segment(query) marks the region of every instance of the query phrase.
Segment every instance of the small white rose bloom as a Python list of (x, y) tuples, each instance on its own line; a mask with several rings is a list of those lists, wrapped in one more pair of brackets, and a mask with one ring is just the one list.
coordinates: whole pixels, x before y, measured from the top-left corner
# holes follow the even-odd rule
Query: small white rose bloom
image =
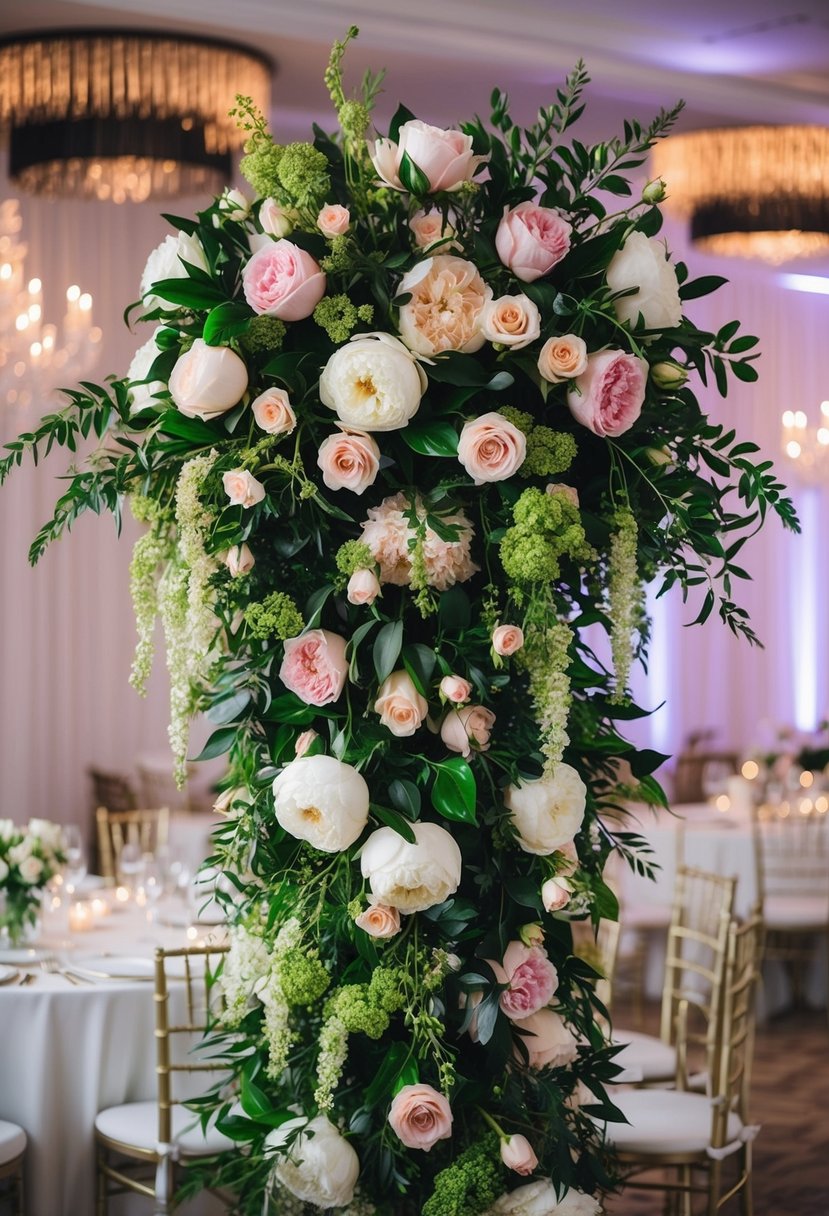
[(334, 853), (344, 851), (357, 840), (367, 823), (370, 797), (368, 787), (363, 777), (351, 766), (328, 755), (306, 755), (292, 761), (279, 774), (273, 782), (276, 819), (289, 834), (324, 852)]
[(0, 840), (7, 840), (17, 833), (18, 829), (14, 823), (10, 818), (0, 819)]
[(131, 384), (129, 395), (131, 416), (137, 413), (148, 406), (157, 405), (156, 395), (166, 389), (166, 384), (161, 381), (152, 381), (148, 383), (139, 383), (146, 380), (153, 363), (161, 352), (155, 340), (163, 327), (159, 326), (154, 331), (151, 337), (137, 349), (128, 368), (126, 378)]
[(51, 821), (40, 818), (31, 818), (28, 824), (28, 832), (43, 843), (52, 853), (62, 847), (63, 841), (63, 832), (61, 826)]
[(43, 869), (43, 862), (38, 858), (34, 856), (29, 856), (22, 861), (19, 865), (20, 874), (23, 881), (29, 884), (35, 884), (41, 876)]
[(459, 847), (450, 833), (439, 825), (428, 822), (410, 824), (416, 843), (410, 843), (390, 827), (383, 827), (372, 833), (362, 850), (361, 859), (361, 872), (368, 881), (373, 895), (382, 903), (405, 913), (423, 911), (444, 901), (457, 890), (461, 880), (462, 859)]
[(146, 309), (151, 310), (166, 306), (163, 296), (149, 293), (154, 284), (163, 280), (188, 277), (184, 262), (196, 267), (206, 272), (208, 268), (206, 257), (200, 241), (194, 236), (181, 231), (176, 234), (169, 234), (165, 239), (149, 256), (142, 274), (140, 284), (140, 293)]
[(560, 762), (553, 773), (534, 781), (508, 787), (504, 795), (504, 803), (511, 812), (518, 835), (520, 847), (525, 851), (537, 855), (549, 855), (571, 839), (581, 827), (586, 803), (586, 788), (575, 768)]
[(24, 837), (20, 842), (9, 849), (7, 856), (11, 865), (21, 867), (24, 861), (28, 859), (32, 853), (33, 847), (33, 840), (29, 837)]
[(248, 372), (244, 362), (230, 347), (210, 346), (201, 339), (197, 339), (189, 350), (180, 356), (173, 369), (169, 385), (174, 404), (184, 416), (199, 418), (206, 421), (225, 413), (238, 404), (248, 386)]
[(247, 543), (229, 549), (224, 558), (224, 563), (232, 577), (247, 574), (252, 570), (255, 564), (254, 556)]
[(643, 316), (643, 327), (649, 330), (670, 329), (680, 324), (682, 317), (682, 307), (675, 267), (668, 259), (666, 245), (658, 239), (635, 231), (625, 241), (608, 266), (605, 280), (613, 293), (636, 288), (636, 292), (613, 301), (618, 321), (635, 325), (639, 314)]
[(264, 233), (275, 239), (283, 239), (290, 235), (295, 226), (296, 218), (296, 213), (280, 207), (273, 198), (267, 198), (262, 203), (259, 210), (259, 221)]
[(243, 192), (235, 188), (226, 188), (218, 201), (218, 210), (229, 219), (239, 222), (244, 220), (250, 212), (251, 204)]
[(545, 881), (541, 888), (541, 898), (545, 910), (550, 913), (560, 910), (569, 903), (573, 889), (572, 885), (566, 877), (556, 876)]
[(551, 1181), (545, 1180), (536, 1180), (500, 1197), (484, 1216), (601, 1216), (602, 1209), (597, 1200), (574, 1189), (567, 1192), (560, 1202), (557, 1198), (556, 1191)]
[(426, 375), (409, 350), (395, 337), (382, 333), (358, 335), (331, 356), (322, 372), (319, 384), (320, 401), (332, 409), (346, 426), (369, 432), (394, 430), (405, 426), (416, 413), (427, 386)]
[(287, 1157), (275, 1166), (275, 1176), (285, 1188), (300, 1200), (321, 1209), (345, 1207), (351, 1202), (360, 1170), (359, 1158), (353, 1148), (326, 1116), (320, 1115), (310, 1121), (306, 1129), (297, 1136)]

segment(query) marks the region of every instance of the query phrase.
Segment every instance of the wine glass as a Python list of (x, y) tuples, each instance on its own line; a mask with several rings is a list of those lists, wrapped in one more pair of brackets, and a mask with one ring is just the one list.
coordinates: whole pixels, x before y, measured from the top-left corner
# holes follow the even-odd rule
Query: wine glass
[(137, 843), (128, 842), (123, 845), (119, 853), (118, 862), (119, 879), (122, 885), (134, 894), (140, 882), (144, 864), (141, 848)]
[(152, 920), (154, 915), (153, 910), (164, 891), (164, 881), (163, 868), (159, 861), (153, 854), (148, 852), (142, 855), (142, 869), (140, 883), (137, 892), (138, 901), (149, 906), (148, 920)]
[(728, 779), (732, 774), (732, 766), (727, 760), (717, 759), (712, 759), (705, 762), (702, 772), (702, 789), (708, 801), (715, 801), (719, 796), (727, 793), (728, 785)]
[(64, 879), (68, 893), (73, 894), (83, 881), (87, 874), (87, 863), (83, 841), (79, 827), (75, 825), (67, 825), (63, 830), (65, 858)]

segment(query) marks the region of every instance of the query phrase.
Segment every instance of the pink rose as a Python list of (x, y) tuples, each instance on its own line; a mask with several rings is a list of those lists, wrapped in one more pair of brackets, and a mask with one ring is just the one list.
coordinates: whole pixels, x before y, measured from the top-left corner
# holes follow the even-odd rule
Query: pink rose
[(567, 402), (573, 417), (600, 437), (615, 437), (629, 430), (640, 414), (645, 395), (648, 366), (644, 359), (617, 349), (608, 349), (588, 356), (587, 370), (576, 379), (567, 394)]
[(263, 391), (252, 403), (252, 410), (256, 424), (266, 433), (274, 435), (291, 433), (296, 427), (296, 417), (286, 390), (274, 387)]
[(306, 703), (321, 706), (331, 703), (339, 697), (345, 684), (348, 670), (348, 662), (345, 655), (346, 643), (344, 638), (327, 630), (316, 629), (284, 641), (284, 656), (279, 675), (284, 685)]
[(481, 326), (481, 331), (486, 339), (501, 346), (509, 347), (515, 350), (521, 349), (539, 338), (541, 325), (539, 309), (527, 296), (522, 294), (515, 296), (508, 295), (490, 302), (484, 310)]
[(442, 677), (439, 687), (439, 692), (442, 698), (454, 704), (462, 704), (470, 699), (472, 691), (472, 686), (471, 682), (455, 674)]
[(374, 602), (381, 590), (380, 582), (373, 570), (362, 568), (351, 574), (347, 587), (347, 596), (348, 602), (354, 605), (369, 605)]
[[(529, 1067), (535, 1069), (547, 1067), (561, 1067), (572, 1063), (577, 1054), (577, 1041), (565, 1024), (561, 1016), (552, 1009), (544, 1008), (526, 1018), (513, 1021), (514, 1030), (521, 1032), (521, 1042), (529, 1054)], [(516, 1047), (516, 1055), (521, 1059), (521, 1054)]]
[(374, 706), (374, 711), (380, 715), (381, 723), (389, 729), (392, 734), (398, 737), (412, 736), (421, 725), (428, 711), (428, 703), (418, 692), (408, 672), (401, 670), (392, 673), (381, 685)]
[(359, 914), (355, 919), (355, 924), (371, 936), (380, 939), (385, 939), (393, 937), (400, 931), (401, 925), (400, 913), (397, 909), (375, 902), (371, 902), (366, 910)]
[(513, 655), (524, 646), (524, 635), (521, 627), (509, 625), (498, 625), (492, 632), (492, 646), (496, 654), (504, 657)]
[(255, 564), (255, 559), (248, 545), (244, 543), (228, 550), (224, 558), (224, 563), (232, 577), (247, 574), (252, 570)]
[(350, 213), (347, 208), (338, 204), (331, 204), (322, 208), (317, 218), (317, 225), (324, 236), (331, 238), (344, 234), (348, 231), (350, 224)]
[(375, 440), (367, 433), (356, 430), (342, 430), (327, 437), (320, 446), (317, 463), (322, 471), (324, 484), (331, 490), (348, 489), (359, 495), (375, 482), (379, 468), (380, 450)]
[(572, 886), (566, 877), (557, 876), (544, 881), (541, 890), (541, 895), (543, 906), (547, 912), (552, 913), (565, 907), (569, 901), (572, 893)]
[(297, 321), (309, 317), (325, 292), (326, 278), (316, 261), (305, 251), (286, 239), (281, 239), (260, 249), (251, 257), (243, 272), (243, 291), (248, 304), (257, 314), (273, 316), (285, 321)]
[(295, 742), (295, 757), (300, 758), (306, 754), (316, 739), (320, 737), (314, 729), (309, 729), (302, 732), (297, 738)]
[(549, 272), (567, 253), (570, 247), (571, 225), (555, 210), (527, 201), (512, 209), (506, 208), (496, 233), (496, 250), (502, 263), (508, 267), (516, 277), (525, 282), (532, 282)]
[(526, 437), (516, 426), (499, 413), (491, 412), (465, 423), (462, 429), (458, 446), (458, 460), (477, 485), (504, 480), (514, 475), (524, 462), (526, 455)]
[(507, 946), (502, 963), (490, 962), (500, 983), (506, 983), (510, 986), (500, 994), (499, 1003), (504, 1014), (512, 1020), (526, 1019), (548, 1005), (558, 987), (558, 973), (541, 946), (528, 947), (520, 941), (513, 941)]
[(533, 1173), (538, 1164), (538, 1159), (527, 1138), (520, 1134), (507, 1137), (500, 1142), (500, 1149), (501, 1159), (506, 1167), (523, 1176), (527, 1176)]
[(404, 189), (398, 172), (405, 153), (427, 178), (429, 192), (454, 190), (473, 177), (478, 168), (488, 157), (473, 154), (472, 138), (459, 130), (437, 128), (419, 120), (409, 120), (400, 126), (397, 143), (389, 139), (377, 139), (371, 159), (381, 179), (395, 189)]
[(455, 229), (444, 218), (443, 214), (440, 210), (429, 211), (419, 210), (409, 219), (409, 226), (413, 236), (416, 247), (426, 249), (440, 242), (444, 251), (457, 246), (454, 241)]
[(264, 487), (248, 470), (236, 469), (228, 471), (223, 474), (223, 487), (232, 505), (240, 505), (245, 508), (250, 508), (264, 499), (265, 495)]
[(451, 1137), (453, 1117), (450, 1105), (446, 1098), (427, 1084), (412, 1084), (404, 1086), (396, 1095), (391, 1105), (388, 1121), (396, 1135), (406, 1147), (428, 1151), (439, 1141)]
[(451, 710), (446, 716), (441, 726), (441, 738), (449, 750), (458, 752), (466, 757), (470, 756), (473, 748), (478, 751), (485, 751), (489, 748), (491, 731), (495, 722), (495, 714), (484, 707), (476, 705), (470, 705), (458, 710)]
[(545, 342), (538, 357), (538, 370), (543, 379), (554, 384), (579, 376), (586, 370), (588, 356), (586, 343), (580, 336), (569, 334), (552, 337)]

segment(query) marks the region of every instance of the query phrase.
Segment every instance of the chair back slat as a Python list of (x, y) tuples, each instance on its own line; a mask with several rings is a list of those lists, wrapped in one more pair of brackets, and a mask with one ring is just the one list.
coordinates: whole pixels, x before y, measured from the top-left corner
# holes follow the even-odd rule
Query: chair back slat
[(800, 898), (812, 896), (829, 897), (829, 814), (816, 811), (813, 803), (803, 814), (800, 802), (812, 802), (806, 799), (782, 803), (778, 806), (762, 806), (756, 809), (752, 822), (754, 851), (760, 906), (768, 898)]
[(98, 806), (96, 813), (98, 836), (99, 862), (103, 876), (112, 879), (116, 879), (118, 858), (125, 843), (137, 844), (143, 852), (154, 852), (167, 845), (169, 832), (169, 811), (167, 807), (150, 810), (111, 811), (107, 806)]
[(754, 1041), (756, 993), (763, 947), (763, 921), (756, 913), (744, 924), (731, 923), (729, 929), (719, 1044), (718, 1068), (714, 1080), (714, 1122), (712, 1132), (712, 1144), (717, 1148), (728, 1141), (728, 1115), (736, 1111), (744, 1125), (748, 1122), (748, 1104)]

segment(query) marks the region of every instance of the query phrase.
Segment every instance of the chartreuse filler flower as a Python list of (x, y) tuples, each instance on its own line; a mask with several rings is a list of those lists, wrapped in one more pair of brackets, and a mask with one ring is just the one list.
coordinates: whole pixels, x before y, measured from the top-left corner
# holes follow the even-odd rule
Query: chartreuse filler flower
[(614, 1168), (591, 1116), (613, 1118), (606, 1087), (616, 1074), (594, 990), (596, 971), (573, 954), (570, 921), (618, 915), (602, 871), (613, 851), (646, 869), (647, 842), (617, 826), (620, 798), (665, 804), (653, 772), (665, 758), (627, 743), (624, 724), (646, 714), (629, 696), (630, 664), (648, 650), (643, 585), (653, 579), (698, 599), (697, 621), (717, 610), (729, 629), (755, 640), (735, 593), (740, 547), (771, 510), (795, 530), (794, 510), (755, 445), (706, 420), (696, 387), (755, 378), (756, 341), (732, 323), (708, 333), (684, 314), (685, 304), (721, 286), (716, 276), (693, 280), (660, 240), (662, 188), (636, 195), (627, 177), (676, 118), (676, 109), (591, 147), (570, 138), (588, 79), (581, 64), (526, 131), (512, 123), (507, 97), (493, 92), (490, 119), (439, 130), (400, 106), (387, 132), (370, 129), (377, 75), (349, 98), (341, 74), (346, 41), (335, 46), (326, 76), (339, 128), (283, 147), (244, 97), (235, 111), (249, 138), (242, 166), (253, 196), (229, 193), (192, 218), (171, 218), (174, 231), (149, 258), (134, 313), (151, 328), (126, 378), (68, 392), (68, 404), (9, 445), (0, 476), (41, 450), (97, 437), (98, 446), (73, 469), (53, 516), (32, 544), (32, 561), (85, 510), (120, 512), (125, 497), (144, 526), (130, 576), (140, 633), (133, 681), (142, 688), (150, 666), (154, 613), (164, 624), (172, 697), (171, 744), (183, 772), (189, 715), (201, 711), (216, 725), (202, 755), (228, 761), (213, 865), (226, 872), (232, 944), (221, 978), (227, 1008), (212, 1033), (235, 1081), (202, 1099), (240, 1150), (187, 1175), (185, 1193), (209, 1182), (236, 1192), (240, 1213), (338, 1211), (358, 1216), (596, 1213)]

